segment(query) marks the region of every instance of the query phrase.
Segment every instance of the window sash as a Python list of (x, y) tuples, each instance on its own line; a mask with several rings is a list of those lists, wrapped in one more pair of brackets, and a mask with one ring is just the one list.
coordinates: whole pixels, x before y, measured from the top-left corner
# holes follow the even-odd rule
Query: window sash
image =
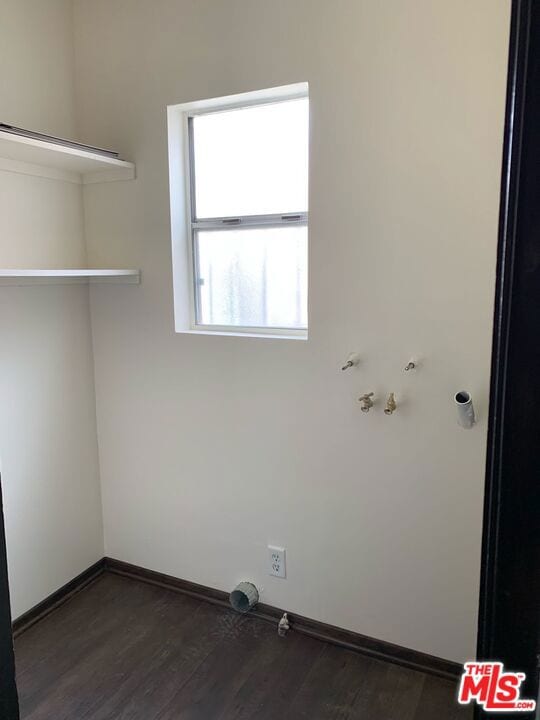
[[(201, 279), (199, 275), (200, 264), (198, 254), (197, 232), (217, 230), (224, 232), (241, 229), (298, 226), (307, 226), (308, 222), (307, 213), (298, 213), (293, 220), (283, 220), (283, 216), (278, 215), (258, 216), (247, 216), (239, 218), (243, 223), (221, 225), (219, 218), (204, 220), (191, 223), (191, 272), (193, 299), (193, 325), (197, 328), (216, 328), (222, 330), (245, 332), (252, 332), (256, 330), (271, 333), (283, 331), (284, 334), (304, 334), (307, 330), (307, 326), (295, 328), (280, 327), (267, 325), (255, 326), (245, 326), (230, 325), (222, 326), (205, 324), (200, 321), (201, 315)], [(260, 218), (266, 219), (266, 222), (253, 221)]]
[[(196, 182), (193, 119), (196, 115), (211, 114), (212, 111), (203, 111), (196, 114), (190, 114), (187, 118), (189, 177), (189, 198), (191, 223), (192, 227), (204, 225), (209, 228), (215, 224), (222, 227), (228, 225), (248, 225), (254, 226), (258, 224), (265, 225), (288, 224), (295, 221), (306, 224), (308, 220), (308, 211), (258, 215), (245, 215), (211, 218), (197, 218), (196, 203)], [(250, 103), (236, 106), (237, 109), (271, 103)], [(276, 102), (286, 102), (295, 98), (285, 98)], [(304, 94), (298, 97), (308, 97)], [(219, 112), (222, 110), (215, 110), (212, 112)]]

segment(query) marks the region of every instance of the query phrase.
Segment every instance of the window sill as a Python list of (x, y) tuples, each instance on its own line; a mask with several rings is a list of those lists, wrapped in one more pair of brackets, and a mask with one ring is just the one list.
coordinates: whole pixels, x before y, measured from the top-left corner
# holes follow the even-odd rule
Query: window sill
[(266, 339), (295, 340), (306, 341), (308, 338), (308, 330), (302, 330), (300, 331), (274, 330), (266, 332), (255, 329), (240, 329), (230, 330), (221, 328), (199, 327), (201, 328), (181, 329), (176, 328), (176, 333), (180, 334), (203, 335), (233, 337), (241, 337)]

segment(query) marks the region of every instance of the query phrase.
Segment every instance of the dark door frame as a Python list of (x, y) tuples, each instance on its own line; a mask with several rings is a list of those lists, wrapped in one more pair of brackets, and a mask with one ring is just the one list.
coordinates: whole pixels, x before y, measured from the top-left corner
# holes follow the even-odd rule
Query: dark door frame
[(493, 657), (493, 635), (491, 631), (496, 617), (496, 593), (498, 577), (500, 515), (504, 464), (505, 434), (508, 430), (505, 420), (509, 389), (508, 372), (512, 299), (514, 282), (518, 221), (518, 202), (521, 174), (521, 161), (526, 92), (526, 86), (532, 0), (513, 0), (510, 37), (505, 130), (502, 173), (496, 286), (491, 375), (490, 410), (484, 509), (482, 561), (478, 633), (478, 656), (485, 658)]
[[(534, 495), (535, 480), (540, 488), (540, 466), (537, 449), (540, 444), (540, 278), (540, 4), (538, 0), (512, 0), (512, 11), (500, 211), (490, 405), (478, 636), (478, 658), (503, 659), (529, 674), (529, 690), (535, 693), (537, 684), (535, 669), (540, 616), (531, 627), (523, 625), (522, 618), (533, 618), (540, 598), (540, 527), (527, 528), (526, 521), (534, 518), (535, 500), (540, 498)], [(0, 717), (4, 720), (19, 720), (10, 611), (5, 538), (0, 488)], [(528, 588), (519, 587), (519, 578), (528, 580)]]
[(501, 660), (511, 669), (528, 674), (523, 696), (536, 697), (538, 685), (537, 660), (540, 632), (540, 419), (540, 3), (536, 0), (513, 0), (510, 37), (507, 97), (499, 228), (498, 260), (493, 341), (490, 408), (484, 511), (477, 656), (481, 659)]
[(1, 487), (0, 481), (0, 719), (5, 720), (19, 720), (19, 711), (15, 677), (15, 669), (11, 620), (5, 535)]

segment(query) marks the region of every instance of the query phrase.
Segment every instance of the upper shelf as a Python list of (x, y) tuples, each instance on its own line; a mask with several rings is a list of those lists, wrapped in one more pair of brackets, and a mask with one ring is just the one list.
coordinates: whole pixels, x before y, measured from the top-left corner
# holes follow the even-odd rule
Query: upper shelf
[(13, 285), (60, 284), (89, 283), (119, 283), (138, 284), (140, 280), (140, 271), (132, 269), (50, 269), (46, 270), (40, 269), (0, 269), (0, 286)]
[(135, 165), (130, 162), (104, 156), (98, 153), (74, 148), (0, 131), (0, 170), (4, 170), (80, 184), (87, 184), (135, 179)]

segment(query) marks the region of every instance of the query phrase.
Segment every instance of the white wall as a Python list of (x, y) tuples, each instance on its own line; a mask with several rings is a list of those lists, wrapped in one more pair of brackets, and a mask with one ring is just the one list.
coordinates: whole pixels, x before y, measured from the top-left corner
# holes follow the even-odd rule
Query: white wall
[[(143, 267), (142, 286), (91, 290), (106, 554), (226, 590), (245, 577), (264, 587), (263, 600), (317, 619), (454, 660), (472, 656), (475, 645), (490, 346), (510, 0), (340, 0), (334, 3), (317, 0), (75, 0), (77, 107), (82, 139), (117, 148), (137, 163), (137, 181), (85, 188), (85, 206), (90, 262)], [(167, 172), (166, 105), (297, 82), (309, 81), (312, 107), (310, 229), (310, 326), (308, 342), (174, 335)], [(451, 395), (462, 387), (473, 392), (480, 422), (470, 433), (457, 427)], [(268, 578), (265, 567), (267, 542), (287, 547), (288, 580)], [(380, 405), (368, 415), (361, 413), (355, 397), (373, 389)], [(362, 368), (343, 374), (339, 369), (349, 350), (362, 352)], [(382, 395), (394, 390), (400, 407), (392, 418), (381, 413)], [(425, 359), (418, 373), (403, 373), (402, 367), (416, 353)]]
[[(13, 618), (17, 617), (103, 556), (103, 545), (88, 288), (79, 286), (0, 287), (0, 453)], [(0, 7), (0, 63), (5, 70), (0, 77), (0, 120), (64, 136), (74, 136), (72, 4), (67, 0), (2, 0)], [(38, 267), (80, 266), (86, 259), (82, 226), (82, 199), (80, 187), (70, 184), (0, 171), (0, 267)]]

